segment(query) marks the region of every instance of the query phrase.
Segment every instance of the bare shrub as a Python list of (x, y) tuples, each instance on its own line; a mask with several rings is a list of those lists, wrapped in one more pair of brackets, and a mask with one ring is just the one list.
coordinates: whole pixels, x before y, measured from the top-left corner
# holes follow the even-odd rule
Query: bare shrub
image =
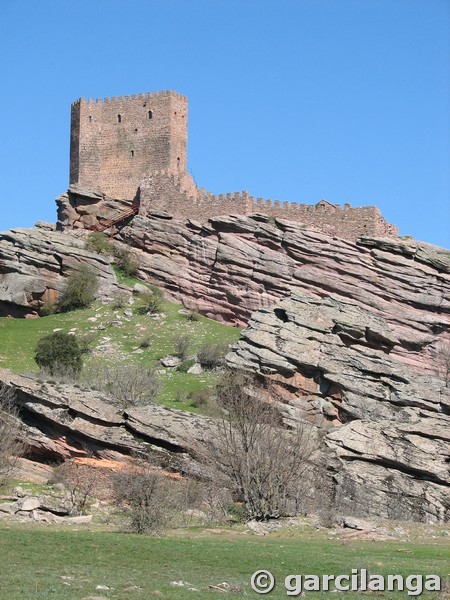
[(174, 354), (183, 361), (184, 361), (188, 358), (188, 354), (190, 345), (190, 341), (189, 336), (185, 335), (178, 335), (173, 337)]
[(259, 381), (256, 377), (238, 372), (227, 371), (218, 387), (217, 402), (221, 413), (211, 434), (210, 447), (213, 472), (232, 490), (237, 500), (243, 501), (248, 519), (265, 520), (298, 513), (301, 505), (301, 495), (311, 484), (311, 477), (318, 448), (316, 436), (310, 426), (302, 423), (289, 430), (282, 427), (279, 414), (273, 399), (273, 392), (269, 386)]
[(115, 501), (121, 508), (128, 521), (128, 527), (131, 532), (143, 534), (148, 533), (154, 534), (162, 532), (170, 523), (174, 517), (179, 497), (179, 484), (153, 467), (147, 461), (139, 461), (125, 470), (113, 474), (113, 490)]
[(212, 399), (212, 395), (209, 389), (202, 388), (197, 390), (192, 391), (188, 394), (188, 398), (192, 406), (196, 408), (205, 408), (211, 403)]
[(82, 379), (91, 387), (103, 391), (119, 402), (124, 407), (150, 404), (159, 393), (161, 385), (160, 380), (153, 368), (138, 364), (118, 364), (96, 363), (91, 365), (82, 372)]
[(229, 346), (223, 343), (204, 343), (197, 352), (197, 359), (201, 366), (206, 370), (211, 370), (223, 366), (225, 356), (228, 350)]
[(0, 488), (4, 487), (8, 482), (12, 475), (18, 459), (23, 455), (26, 449), (26, 445), (21, 434), (21, 427), (18, 415), (18, 411), (14, 403), (14, 392), (4, 384), (0, 382)]
[(95, 494), (98, 483), (98, 475), (95, 468), (91, 466), (78, 463), (74, 461), (67, 461), (54, 468), (53, 474), (49, 482), (51, 484), (58, 483), (62, 483), (69, 492), (70, 500), (70, 510), (71, 514), (85, 514), (90, 504), (94, 499)]
[(125, 275), (130, 276), (135, 276), (139, 269), (139, 261), (137, 255), (131, 251), (128, 247), (124, 246), (114, 246), (114, 261), (117, 266)]

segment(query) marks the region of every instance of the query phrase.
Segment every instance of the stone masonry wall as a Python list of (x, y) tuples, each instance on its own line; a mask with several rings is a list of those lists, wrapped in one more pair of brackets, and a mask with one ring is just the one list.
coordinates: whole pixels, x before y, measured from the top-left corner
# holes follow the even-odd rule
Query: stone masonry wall
[[(258, 213), (271, 217), (296, 221), (312, 226), (325, 233), (354, 241), (362, 235), (395, 236), (399, 234), (396, 227), (387, 223), (375, 206), (354, 208), (346, 204), (343, 208), (325, 201), (312, 205), (267, 200), (250, 196), (247, 191), (215, 195), (197, 187), (187, 171), (187, 98), (173, 91), (166, 91), (114, 98), (79, 100), (72, 105), (70, 165), (70, 189), (94, 191), (105, 198), (140, 202), (140, 213), (145, 215), (152, 211), (164, 211), (179, 219), (193, 219), (203, 222), (212, 217), (230, 214), (246, 215)], [(100, 216), (88, 211), (84, 201), (70, 208), (73, 214), (60, 216), (61, 224), (72, 222), (84, 227), (94, 226)], [(80, 197), (86, 198), (90, 195), (83, 193)]]
[(132, 200), (135, 196), (142, 179), (152, 171), (164, 169), (170, 172), (182, 172), (186, 171), (187, 153), (187, 98), (171, 91), (95, 100), (80, 99), (72, 105), (71, 124), (70, 184), (75, 184), (83, 188), (94, 189), (115, 198)]
[(186, 173), (180, 175), (162, 171), (154, 173), (143, 180), (140, 190), (140, 214), (146, 215), (153, 211), (166, 211), (178, 219), (192, 219), (203, 222), (212, 217), (229, 214), (244, 215), (259, 213), (270, 217), (291, 220), (309, 225), (327, 234), (355, 241), (362, 235), (383, 236), (398, 236), (398, 229), (386, 221), (376, 206), (352, 207), (348, 204), (343, 207), (322, 200), (314, 205), (302, 204), (268, 200), (252, 197), (247, 191), (214, 195), (196, 187), (190, 175)]

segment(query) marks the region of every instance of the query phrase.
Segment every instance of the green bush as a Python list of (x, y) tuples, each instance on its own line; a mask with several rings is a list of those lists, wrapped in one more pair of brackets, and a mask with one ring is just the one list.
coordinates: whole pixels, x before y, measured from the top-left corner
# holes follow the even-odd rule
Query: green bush
[(198, 322), (200, 317), (199, 318), (199, 314), (193, 311), (191, 311), (187, 316), (187, 320), (193, 322)]
[(183, 373), (187, 373), (190, 368), (196, 363), (196, 359), (188, 359), (184, 361), (175, 369), (179, 372)]
[(75, 336), (62, 332), (55, 332), (40, 339), (37, 344), (34, 357), (36, 362), (40, 368), (48, 371), (52, 375), (63, 369), (76, 375), (80, 373), (82, 366), (82, 358), (83, 350), (80, 346)]
[(85, 244), (85, 248), (90, 251), (95, 253), (107, 255), (112, 256), (114, 252), (114, 248), (113, 244), (106, 234), (100, 232), (92, 232), (87, 236)]
[(65, 312), (90, 306), (94, 300), (99, 286), (98, 276), (90, 266), (86, 265), (82, 265), (77, 269), (73, 271), (68, 278), (66, 287), (59, 301), (59, 307), (60, 311)]
[(158, 288), (152, 285), (148, 292), (143, 292), (139, 293), (138, 297), (138, 301), (136, 307), (136, 312), (139, 314), (145, 314), (150, 313), (152, 314), (160, 312), (162, 307), (163, 295), (162, 291)]

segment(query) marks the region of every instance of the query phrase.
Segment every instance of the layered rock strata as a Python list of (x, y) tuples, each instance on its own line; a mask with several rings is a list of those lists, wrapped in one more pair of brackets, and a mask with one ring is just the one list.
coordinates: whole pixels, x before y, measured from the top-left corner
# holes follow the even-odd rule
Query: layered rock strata
[(325, 443), (328, 448), (328, 469), (332, 476), (334, 504), (337, 509), (352, 514), (441, 522), (450, 519), (450, 380), (418, 373), (395, 358), (394, 350), (398, 343), (398, 337), (385, 320), (350, 302), (331, 297), (322, 300), (303, 294), (295, 293), (272, 308), (262, 309), (254, 313), (241, 338), (227, 358), (229, 366), (263, 374), (273, 380), (285, 403), (283, 410), (287, 425), (293, 419), (306, 419), (326, 429)]

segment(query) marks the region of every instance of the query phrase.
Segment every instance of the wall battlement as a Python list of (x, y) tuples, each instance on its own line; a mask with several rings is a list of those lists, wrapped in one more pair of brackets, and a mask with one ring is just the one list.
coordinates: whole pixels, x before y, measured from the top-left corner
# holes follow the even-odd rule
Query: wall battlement
[(177, 218), (204, 221), (211, 217), (227, 214), (245, 214), (259, 213), (272, 217), (302, 222), (329, 234), (353, 240), (364, 234), (398, 236), (397, 228), (387, 223), (375, 206), (353, 207), (346, 203), (344, 207), (322, 200), (314, 205), (252, 197), (247, 190), (231, 193), (213, 194), (197, 186), (187, 171), (187, 119), (188, 101), (186, 97), (172, 90), (98, 99), (82, 98), (72, 103), (71, 128), (70, 184), (97, 191), (120, 200), (140, 200), (140, 214), (147, 214), (155, 210), (164, 210)]
[(97, 99), (91, 98), (82, 98), (78, 99), (72, 103), (72, 106), (80, 104), (113, 104), (144, 100), (150, 100), (169, 97), (187, 102), (187, 97), (186, 97), (179, 93), (171, 90), (163, 90), (163, 91), (134, 94), (125, 96), (98, 98)]

